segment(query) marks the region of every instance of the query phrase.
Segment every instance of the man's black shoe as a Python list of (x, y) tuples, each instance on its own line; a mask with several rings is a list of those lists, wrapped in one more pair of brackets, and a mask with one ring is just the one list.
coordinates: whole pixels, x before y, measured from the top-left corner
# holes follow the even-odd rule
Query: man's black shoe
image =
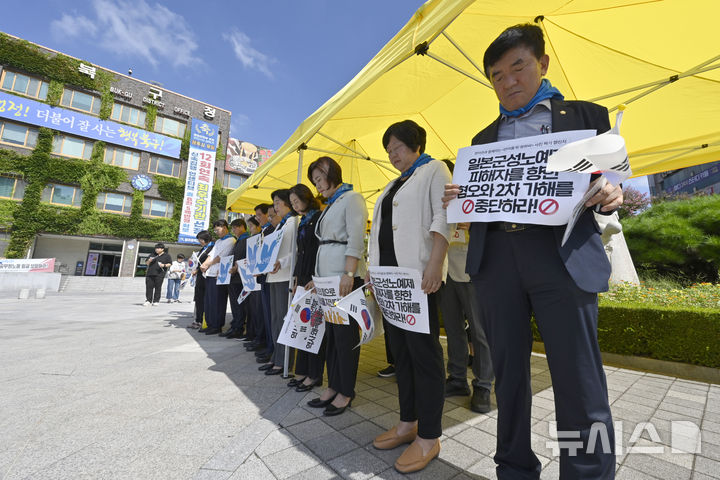
[(260, 345), (252, 345), (254, 346), (246, 347), (248, 351), (257, 351), (265, 348), (264, 346)]
[(235, 333), (236, 332), (232, 329), (230, 329), (226, 331), (219, 334), (220, 337), (227, 337)]
[(470, 389), (466, 381), (468, 380), (456, 379), (449, 377), (446, 382), (445, 389), (445, 397), (458, 396), (465, 396), (470, 395)]
[(256, 358), (256, 362), (259, 363), (265, 363), (269, 362), (271, 357), (269, 356), (264, 356)]
[(209, 330), (208, 328), (205, 332), (206, 335), (212, 335), (221, 333), (221, 329), (219, 328), (210, 328)]
[(225, 336), (225, 338), (232, 339), (234, 339), (243, 338), (243, 334), (241, 331), (235, 330), (229, 330)]
[(490, 412), (491, 408), (490, 395), (490, 391), (482, 387), (475, 387), (474, 385), (470, 405), (471, 410), (478, 413), (486, 413)]
[(268, 354), (268, 352), (264, 349), (254, 352), (256, 353), (253, 354), (257, 357), (261, 357), (269, 355)]
[(203, 327), (199, 329), (198, 328), (198, 333), (204, 333), (210, 328), (208, 327)]

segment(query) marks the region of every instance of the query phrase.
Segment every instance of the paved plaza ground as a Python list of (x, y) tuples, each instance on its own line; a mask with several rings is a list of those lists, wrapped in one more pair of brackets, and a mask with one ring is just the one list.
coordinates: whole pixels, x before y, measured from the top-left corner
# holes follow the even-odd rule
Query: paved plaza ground
[[(385, 366), (382, 337), (362, 349), (356, 397), (350, 410), (336, 417), (322, 417), (322, 411), (305, 405), (320, 392), (298, 393), (286, 387), (286, 380), (258, 372), (253, 354), (245, 351), (238, 340), (228, 340), (186, 329), (193, 311), (193, 303), (164, 304), (151, 308), (141, 307), (142, 293), (72, 292), (51, 295), (42, 300), (18, 300), (5, 295), (0, 301), (0, 479), (204, 479), (344, 479), (401, 478), (392, 465), (403, 450), (379, 451), (370, 445), (375, 436), (399, 421), (396, 380), (378, 378), (375, 371)], [(720, 386), (606, 367), (611, 404), (622, 445), (617, 474), (618, 479), (720, 479)], [(447, 479), (494, 479), (496, 411), (486, 415), (470, 412), (469, 397), (453, 397), (446, 400), (443, 419), (444, 432), (440, 460), (408, 478)], [(542, 479), (558, 478), (558, 459), (553, 455), (550, 427), (554, 412), (549, 374), (544, 356), (532, 356), (533, 389), (533, 445), (544, 466)], [(675, 453), (669, 445), (692, 445), (692, 425), (699, 427), (703, 438), (698, 453)], [(629, 447), (655, 448), (654, 453), (628, 452)]]

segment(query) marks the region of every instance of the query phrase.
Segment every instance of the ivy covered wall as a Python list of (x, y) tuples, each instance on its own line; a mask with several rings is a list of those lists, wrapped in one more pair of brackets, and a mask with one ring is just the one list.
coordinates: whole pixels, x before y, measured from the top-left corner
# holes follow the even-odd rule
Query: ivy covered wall
[[(35, 236), (41, 232), (65, 235), (96, 235), (170, 242), (177, 239), (184, 189), (184, 179), (155, 176), (161, 198), (174, 203), (174, 214), (172, 218), (146, 218), (142, 216), (144, 193), (134, 190), (130, 215), (103, 212), (96, 209), (97, 196), (101, 192), (112, 192), (129, 179), (126, 170), (103, 163), (105, 142), (95, 142), (90, 160), (56, 158), (51, 155), (54, 131), (40, 127), (36, 148), (27, 156), (13, 150), (0, 148), (0, 175), (18, 175), (27, 183), (22, 201), (0, 199), (0, 230), (11, 232), (10, 243), (4, 255), (10, 258), (24, 257)], [(98, 68), (94, 79), (77, 71), (81, 61), (61, 54), (45, 53), (27, 41), (15, 39), (0, 32), (0, 63), (49, 80), (46, 104), (59, 105), (65, 84), (99, 92), (101, 97), (100, 119), (108, 119), (112, 112), (114, 97), (109, 88), (115, 76)], [(41, 202), (42, 193), (48, 182), (79, 186), (84, 194), (79, 208), (56, 206)], [(215, 185), (212, 194), (212, 219), (219, 218), (221, 210), (225, 208), (226, 194), (220, 185)], [(151, 105), (146, 107), (146, 129), (153, 130), (157, 109)], [(182, 141), (181, 158), (187, 161), (190, 139), (189, 129)]]

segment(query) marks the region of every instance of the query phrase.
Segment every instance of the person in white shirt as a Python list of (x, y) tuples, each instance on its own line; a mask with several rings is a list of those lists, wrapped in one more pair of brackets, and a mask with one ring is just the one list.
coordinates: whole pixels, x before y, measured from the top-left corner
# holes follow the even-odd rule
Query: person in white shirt
[(177, 255), (177, 260), (173, 262), (168, 271), (168, 284), (166, 294), (167, 303), (179, 302), (180, 282), (185, 279), (186, 271), (185, 257), (182, 253)]
[(208, 335), (220, 334), (224, 325), (227, 307), (228, 293), (227, 285), (217, 285), (217, 277), (219, 273), (219, 264), (222, 257), (232, 255), (235, 239), (228, 231), (228, 222), (222, 218), (213, 222), (213, 230), (218, 238), (207, 258), (199, 268), (204, 274), (206, 282), (205, 301), (205, 313), (207, 328), (198, 330)]

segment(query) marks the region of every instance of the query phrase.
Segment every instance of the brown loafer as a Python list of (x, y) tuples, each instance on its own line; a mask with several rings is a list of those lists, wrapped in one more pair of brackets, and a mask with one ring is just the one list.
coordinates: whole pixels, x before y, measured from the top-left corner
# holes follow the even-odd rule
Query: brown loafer
[(402, 473), (409, 473), (419, 471), (425, 468), (429, 463), (432, 460), (439, 455), (440, 449), (440, 440), (436, 438), (436, 442), (426, 455), (423, 455), (421, 446), (417, 443), (412, 443), (397, 460), (394, 466), (396, 470)]
[(410, 432), (404, 435), (398, 435), (396, 425), (392, 429), (376, 437), (372, 445), (377, 449), (385, 450), (389, 449), (393, 449), (400, 445), (413, 442), (417, 435), (417, 426)]

